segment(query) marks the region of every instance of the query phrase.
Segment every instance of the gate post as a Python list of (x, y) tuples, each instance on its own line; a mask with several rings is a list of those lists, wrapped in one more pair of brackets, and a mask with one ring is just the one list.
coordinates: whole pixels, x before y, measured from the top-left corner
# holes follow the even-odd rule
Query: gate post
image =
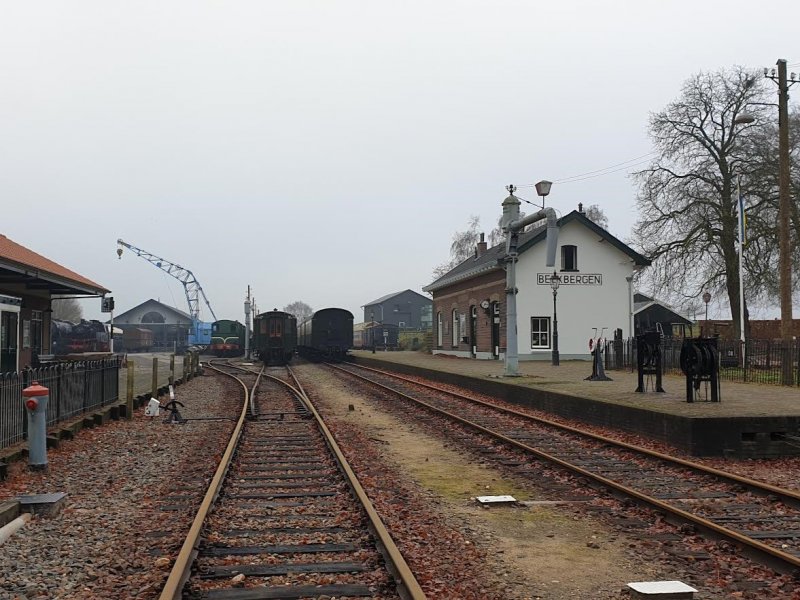
[(157, 400), (158, 398), (158, 358), (153, 356), (152, 363), (152, 376), (151, 397)]
[(126, 402), (126, 418), (130, 420), (133, 418), (133, 412), (134, 408), (133, 404), (134, 388), (134, 378), (135, 362), (132, 360), (128, 360), (127, 365), (127, 379)]

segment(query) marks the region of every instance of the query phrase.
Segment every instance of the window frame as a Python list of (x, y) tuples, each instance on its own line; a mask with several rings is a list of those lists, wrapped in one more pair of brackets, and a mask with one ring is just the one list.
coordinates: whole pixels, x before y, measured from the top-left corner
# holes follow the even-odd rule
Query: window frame
[(459, 314), (457, 309), (452, 309), (452, 325), (451, 340), (451, 344), (453, 348), (457, 348), (459, 344), (460, 339), (459, 332)]
[[(531, 350), (552, 349), (552, 325), (550, 316), (532, 316), (530, 319), (530, 338)], [(541, 342), (541, 335), (546, 335), (547, 344), (543, 345)], [(540, 336), (538, 337), (539, 344), (534, 344), (534, 335)], [(541, 325), (542, 323), (546, 323), (546, 329), (542, 330)], [(534, 329), (534, 321), (537, 325), (538, 328)]]
[[(572, 244), (566, 244), (561, 246), (561, 272), (575, 272), (579, 271), (578, 264), (578, 257), (577, 246)], [(567, 255), (570, 254), (572, 264), (571, 268), (567, 268)]]

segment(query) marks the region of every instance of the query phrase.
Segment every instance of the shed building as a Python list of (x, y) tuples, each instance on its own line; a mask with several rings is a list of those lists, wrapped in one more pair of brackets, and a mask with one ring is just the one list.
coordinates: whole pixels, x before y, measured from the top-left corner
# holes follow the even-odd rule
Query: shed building
[(667, 337), (691, 337), (693, 322), (665, 303), (637, 291), (634, 295), (634, 312), (635, 334), (640, 334), (649, 331), (657, 331)]
[[(179, 349), (186, 348), (188, 344), (188, 337), (192, 327), (191, 315), (153, 299), (150, 299), (114, 317), (114, 327), (121, 329), (126, 332), (130, 329), (146, 329), (152, 331), (152, 351), (171, 351), (175, 348)], [(124, 346), (126, 337), (123, 333), (122, 340), (123, 347), (119, 350), (127, 350)], [(133, 334), (129, 334), (130, 339), (134, 339)]]

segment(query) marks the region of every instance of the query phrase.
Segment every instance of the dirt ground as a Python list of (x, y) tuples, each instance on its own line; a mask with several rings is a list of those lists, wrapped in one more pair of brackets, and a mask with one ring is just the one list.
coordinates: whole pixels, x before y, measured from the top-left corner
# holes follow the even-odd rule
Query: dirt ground
[[(396, 466), (428, 493), (437, 498), (440, 510), (461, 520), (465, 531), (471, 532), (477, 543), (485, 544), (494, 562), (490, 569), (507, 587), (517, 591), (515, 598), (580, 599), (627, 598), (626, 586), (628, 582), (653, 579), (652, 568), (644, 565), (632, 555), (626, 539), (589, 517), (575, 515), (574, 506), (543, 501), (538, 504), (534, 485), (521, 481), (514, 481), (477, 464), (476, 460), (426, 433), (413, 423), (405, 422), (381, 410), (379, 404), (362, 395), (355, 395), (342, 380), (318, 367), (308, 365), (300, 368), (301, 377), (310, 379), (317, 390), (323, 390), (330, 413), (355, 423), (373, 440), (382, 446), (385, 459)], [(480, 506), (473, 500), (476, 495), (498, 495), (511, 494), (518, 500), (531, 502), (525, 506), (495, 506), (489, 509)]]

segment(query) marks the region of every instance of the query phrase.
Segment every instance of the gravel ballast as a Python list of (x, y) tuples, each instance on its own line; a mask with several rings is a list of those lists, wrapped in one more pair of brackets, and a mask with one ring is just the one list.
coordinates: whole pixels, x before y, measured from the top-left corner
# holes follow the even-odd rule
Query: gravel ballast
[[(48, 472), (29, 472), (24, 461), (12, 464), (8, 480), (0, 483), (0, 501), (26, 494), (61, 492), (68, 494), (65, 507), (55, 518), (36, 517), (3, 545), (0, 554), (0, 599), (47, 598), (72, 599), (157, 598), (235, 422), (231, 421), (190, 421), (182, 425), (163, 424), (164, 416), (148, 418), (141, 407), (130, 421), (123, 420), (80, 432), (75, 438), (48, 452)], [(238, 416), (241, 403), (239, 390), (232, 384), (208, 375), (196, 378), (177, 388), (177, 399), (186, 405), (181, 410), (183, 418)]]

